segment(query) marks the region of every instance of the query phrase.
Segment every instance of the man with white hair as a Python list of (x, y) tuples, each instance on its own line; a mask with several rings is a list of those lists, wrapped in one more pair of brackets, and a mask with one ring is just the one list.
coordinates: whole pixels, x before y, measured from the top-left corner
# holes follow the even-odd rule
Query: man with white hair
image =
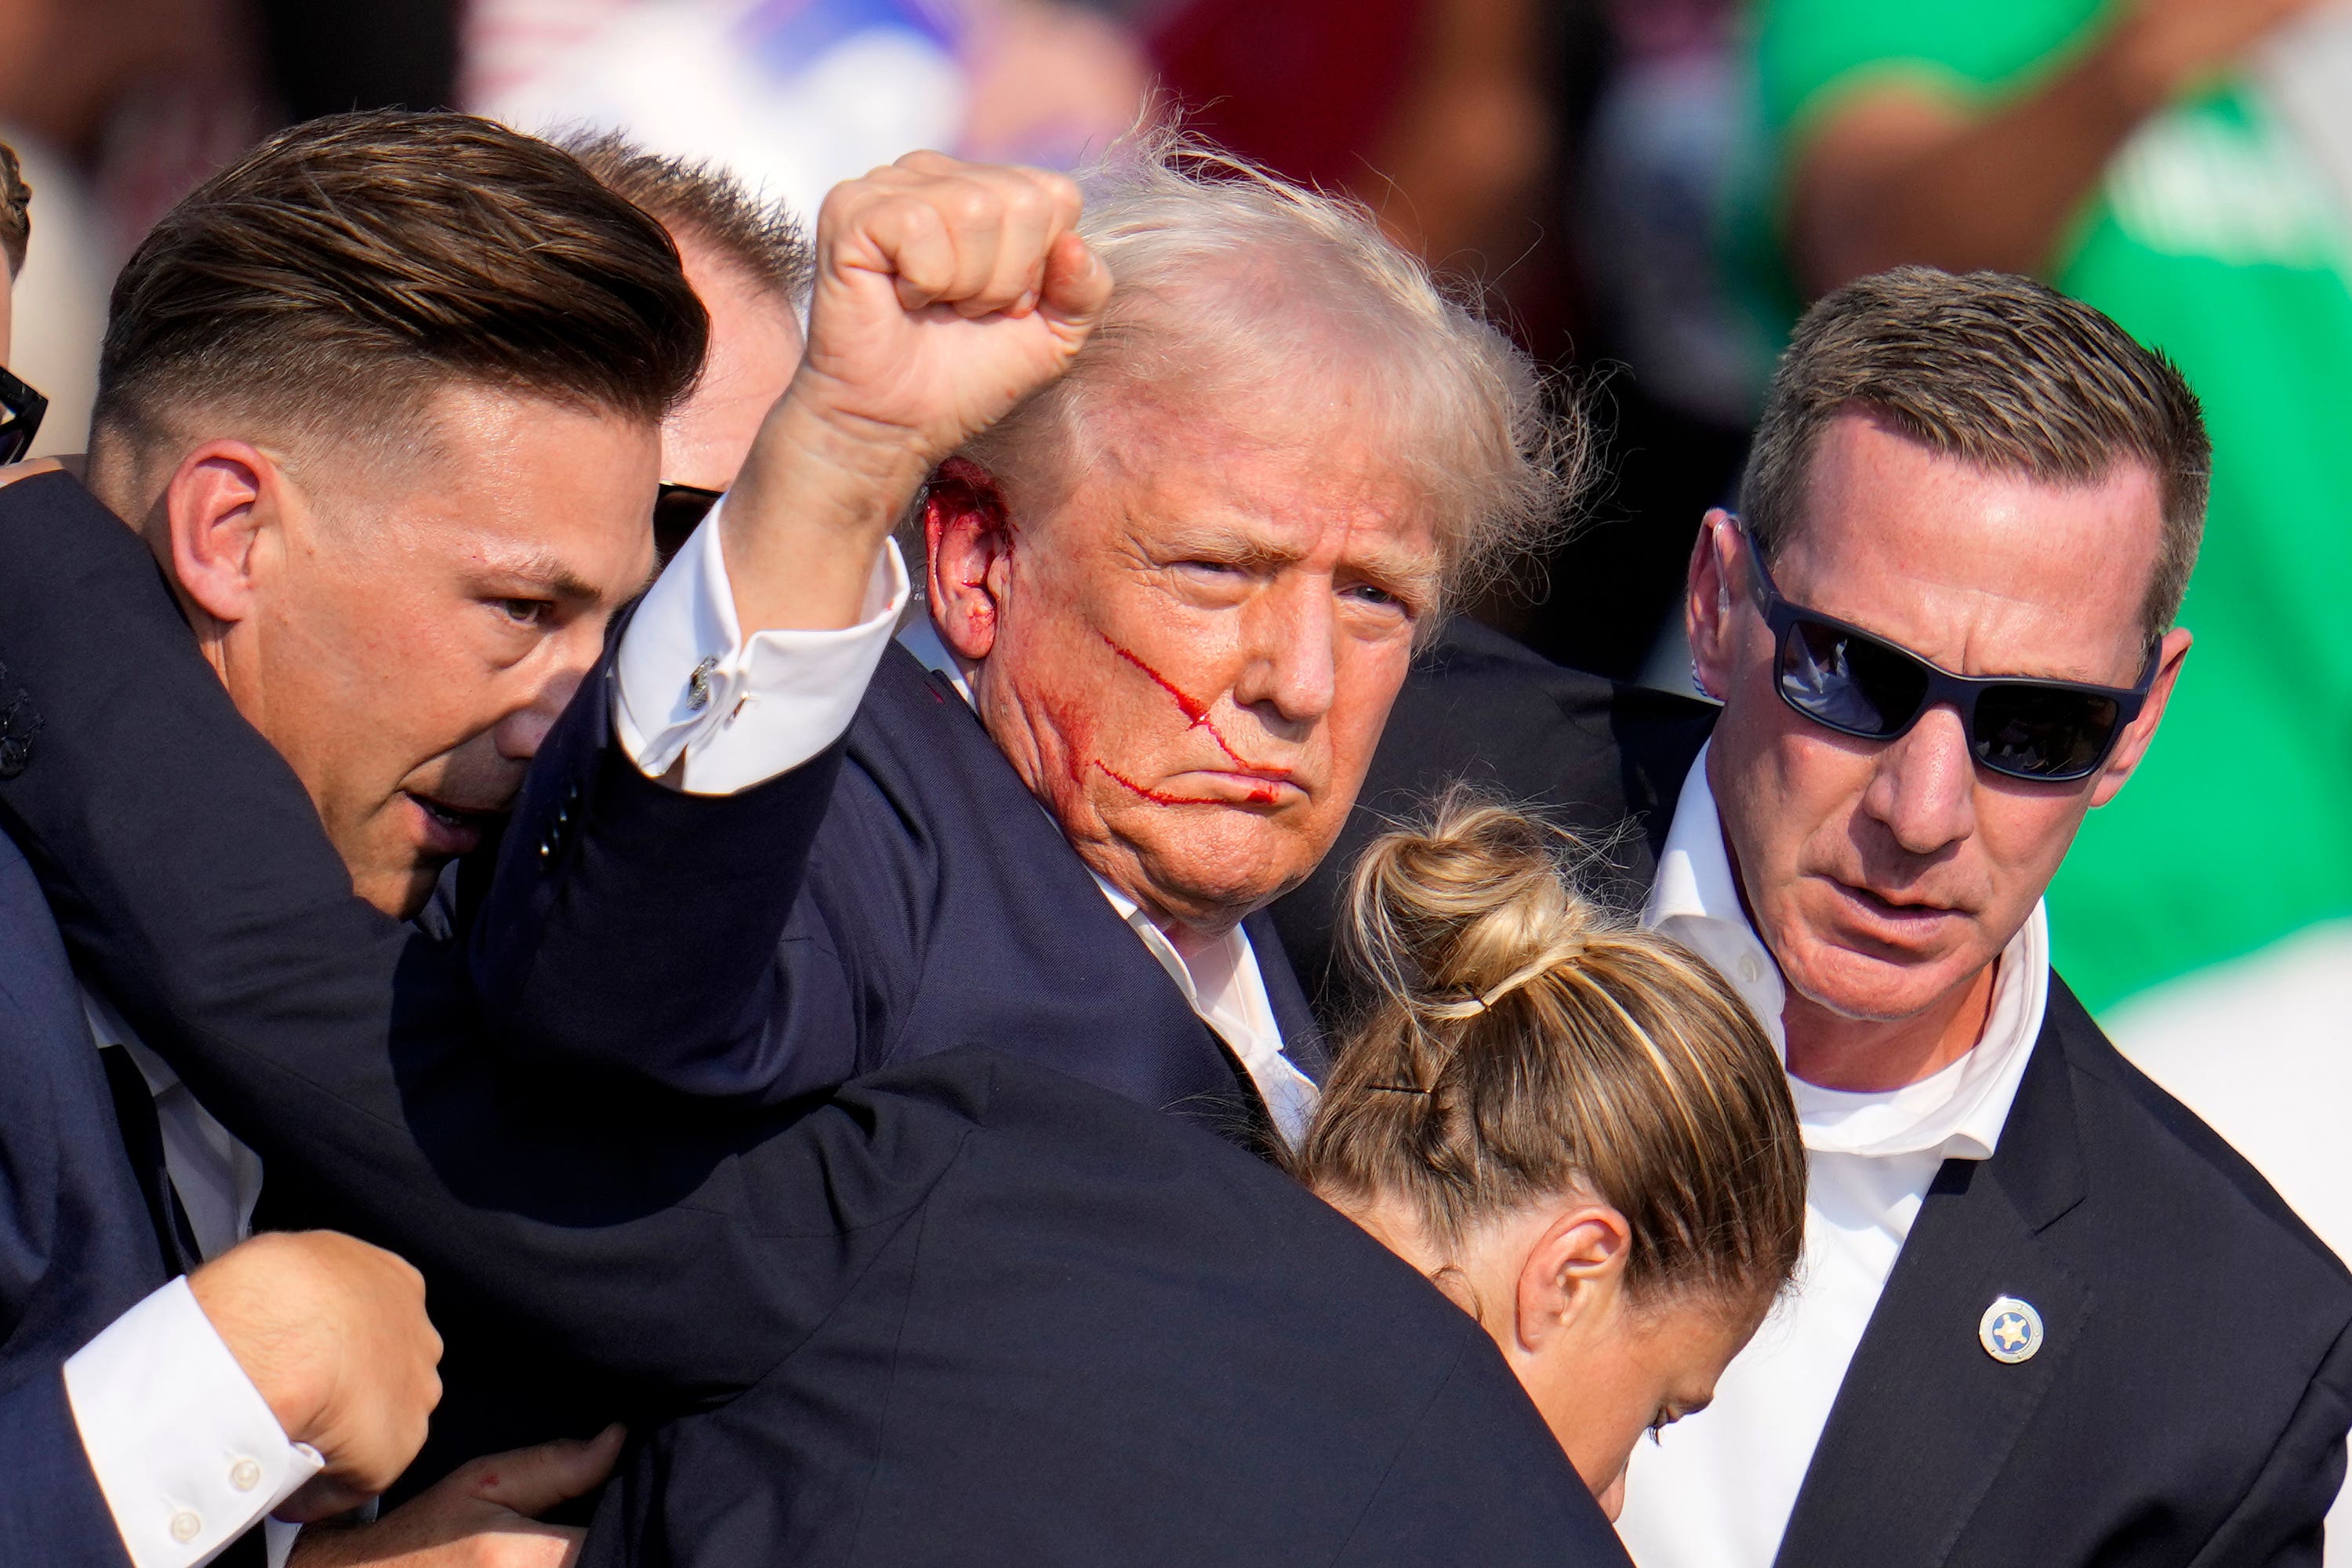
[[(522, 1361), (558, 1364), (639, 1433), (630, 1488), (607, 1495), (583, 1562), (1095, 1562), (1137, 1541), (1170, 1564), (1243, 1562), (1623, 1561), (1592, 1499), (1502, 1363), (1442, 1294), (1255, 1157), (1068, 1077), (1146, 1083), (1174, 1013), (1201, 1038), (1183, 952), (1252, 952), (1232, 924), (1315, 837), (1293, 814), (1344, 811), (1415, 623), (1471, 547), (1428, 472), (1459, 459), (1427, 444), (1386, 472), (1332, 436), (1340, 410), (1382, 435), (1419, 386), (1386, 384), (1370, 355), (1412, 347), (1413, 322), (1328, 291), (1357, 257), (1295, 279), (1337, 305), (1314, 343), (1336, 384), (1302, 426), (1348, 481), (1318, 492), (1267, 409), (1236, 459), (1283, 481), (1178, 515), (1148, 481), (1215, 490), (1201, 464), (1007, 494), (970, 439), (1114, 330), (1136, 355), (1153, 341), (1074, 223), (1076, 193), (1052, 177), (919, 157), (841, 193), (824, 217), (810, 358), (721, 511), (656, 589), (717, 617), (749, 672), (697, 660), (677, 704), (733, 721), (680, 766), (606, 738), (646, 722), (626, 651), (593, 676), (542, 745), (487, 904), (466, 914), (493, 974), (538, 941), (521, 999), (593, 987), (591, 1027), (668, 1043), (660, 1009), (763, 971), (804, 986), (819, 942), (861, 1008), (919, 1010), (935, 976), (868, 934), (893, 921), (930, 930), (998, 1020), (962, 1052), (818, 1098), (743, 1117), (564, 1076), (507, 1071), (443, 942), (355, 900), (293, 774), (263, 766), (130, 540), (0, 512), (12, 548), (47, 571), (3, 574), (13, 634), (48, 665), (41, 762), (0, 790), (38, 841), (76, 952), (189, 1080), (254, 1128), (278, 1179), (330, 1199), (366, 1234), (412, 1239), (437, 1296), (476, 1308)], [(1318, 219), (1353, 246), (1352, 216), (1265, 184), (1224, 191), (1159, 167), (1139, 176), (1195, 260), (1189, 319), (1236, 289), (1245, 307), (1296, 308), (1257, 275)], [(908, 670), (886, 640), (903, 578), (886, 535), (935, 460), (963, 446), (962, 500), (929, 505), (931, 601), (975, 702)], [(1117, 669), (1155, 660), (1152, 705), (1047, 657), (1088, 633), (1121, 639)], [(688, 794), (774, 763), (775, 710), (819, 736), (816, 757), (723, 796)], [(1256, 773), (1181, 750), (1211, 724), (1220, 748), (1264, 747)], [(89, 592), (69, 614), (23, 586), (70, 569)], [(1169, 830), (1088, 783), (1096, 771), (1188, 825)], [(1369, 1261), (1336, 1256), (1283, 1217), (1295, 1203)], [(1139, 586), (1101, 568), (1111, 549), (1160, 552)], [(842, 758), (819, 721), (856, 704), (881, 662)], [(781, 640), (824, 681), (762, 681)], [(794, 992), (772, 1031), (793, 1046), (812, 1008)], [(1245, 365), (1191, 358), (1245, 396)], [(677, 605), (641, 609), (624, 650)], [(1110, 899), (1154, 911), (1122, 933)], [(1431, 296), (1423, 325), (1463, 323)]]
[[(737, 794), (795, 774), (803, 813), (809, 768), (841, 770), (793, 866), (747, 878), (742, 915), (784, 933), (763, 973), (710, 973), (705, 984), (760, 994), (736, 1039), (677, 1030), (657, 990), (612, 995), (610, 953), (667, 940), (658, 902), (544, 896), (536, 878), (509, 878), (484, 921), (483, 988), (535, 1050), (651, 1077), (700, 1095), (774, 1100), (961, 1044), (1012, 1050), (1149, 1104), (1286, 1136), (1303, 1122), (1323, 1058), (1278, 941), (1255, 913), (1309, 872), (1347, 816), (1417, 638), (1458, 584), (1552, 510), (1560, 468), (1529, 364), (1351, 208), (1170, 141), (1129, 149), (1079, 190), (1059, 177), (980, 168), (924, 153), (836, 190), (821, 216), (809, 353), (735, 489), (656, 587), (611, 669), (618, 742), (645, 772), (690, 794)], [(575, 726), (527, 792), (509, 848), (578, 886), (568, 852), (593, 823), (601, 757)], [(929, 547), (921, 574), (929, 614), (894, 647), (906, 583), (889, 531), (917, 506)], [(1108, 289), (1097, 328), (1056, 314), (1057, 291)], [(1068, 373), (1003, 413), (1056, 355)], [(1041, 270), (1037, 235), (1071, 224)], [(880, 351), (900, 374), (852, 379)]]

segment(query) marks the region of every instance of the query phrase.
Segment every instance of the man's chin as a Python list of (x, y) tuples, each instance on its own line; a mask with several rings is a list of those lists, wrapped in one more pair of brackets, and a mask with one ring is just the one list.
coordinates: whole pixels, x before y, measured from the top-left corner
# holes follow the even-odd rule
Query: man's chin
[(437, 885), (440, 871), (446, 860), (429, 865), (416, 865), (402, 869), (385, 869), (354, 875), (354, 892), (364, 900), (395, 920), (412, 920), (428, 905)]
[(1129, 873), (1111, 879), (1124, 885), (1132, 877), (1140, 886), (1128, 888), (1130, 896), (1160, 917), (1206, 929), (1223, 929), (1239, 921), (1302, 881), (1313, 864), (1300, 865), (1289, 835), (1267, 831), (1262, 826), (1256, 834), (1192, 834), (1164, 829), (1140, 840), (1129, 840), (1134, 855)]
[(1899, 955), (1860, 950), (1809, 936), (1790, 944), (1780, 963), (1789, 990), (1831, 1014), (1859, 1022), (1895, 1023), (1925, 1014), (1955, 987), (1972, 978), (1977, 969), (1958, 954)]

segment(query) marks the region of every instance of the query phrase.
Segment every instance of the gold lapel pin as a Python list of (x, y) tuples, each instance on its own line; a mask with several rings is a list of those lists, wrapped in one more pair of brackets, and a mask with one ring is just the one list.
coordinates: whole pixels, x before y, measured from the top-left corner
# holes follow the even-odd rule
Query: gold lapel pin
[(2005, 1295), (1996, 1299), (1985, 1310), (1979, 1321), (1979, 1339), (1987, 1354), (2003, 1364), (2016, 1364), (2032, 1359), (2041, 1348), (2044, 1336), (2044, 1324), (2035, 1307), (2021, 1299)]

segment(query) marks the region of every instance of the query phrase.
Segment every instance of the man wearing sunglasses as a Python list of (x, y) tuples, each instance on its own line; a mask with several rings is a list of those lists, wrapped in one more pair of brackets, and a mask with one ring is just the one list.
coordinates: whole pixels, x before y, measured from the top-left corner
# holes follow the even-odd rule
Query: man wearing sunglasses
[[(1634, 1455), (1621, 1530), (1642, 1567), (2316, 1563), (2352, 1415), (2352, 1281), (2244, 1162), (2121, 1058), (2050, 967), (2042, 895), (2088, 810), (2113, 798), (2146, 757), (2191, 642), (2173, 623), (2200, 542), (2210, 451), (2194, 396), (2176, 371), (2102, 315), (2025, 279), (1909, 268), (1860, 280), (1815, 306), (1780, 363), (1742, 481), (1739, 510), (1709, 512), (1694, 552), (1685, 603), (1695, 680), (1719, 714), (1515, 659), (1467, 636), (1407, 683), (1364, 796), (1377, 811), (1405, 784), (1482, 756), (1505, 789), (1561, 799), (1586, 817), (1622, 805), (1651, 813), (1622, 855), (1652, 882), (1643, 915), (1713, 962), (1782, 1042), (1811, 1163), (1807, 1256), (1799, 1290), (1722, 1378), (1715, 1403)], [(1310, 952), (1325, 902), (1286, 912), (1285, 942)], [(2215, 814), (2258, 812), (2260, 779)]]

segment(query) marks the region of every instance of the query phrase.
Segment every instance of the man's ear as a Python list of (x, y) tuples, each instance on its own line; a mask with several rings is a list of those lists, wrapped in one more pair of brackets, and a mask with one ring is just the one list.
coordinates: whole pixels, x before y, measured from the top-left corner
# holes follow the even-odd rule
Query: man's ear
[(1743, 565), (1737, 554), (1743, 543), (1730, 514), (1719, 507), (1706, 511), (1694, 545), (1686, 578), (1685, 625), (1695, 682), (1708, 695), (1720, 699), (1728, 689), (1735, 660), (1737, 618), (1732, 611), (1742, 596), (1736, 589)]
[(1559, 1214), (1526, 1256), (1517, 1286), (1515, 1333), (1519, 1346), (1529, 1352), (1541, 1351), (1557, 1334), (1587, 1327), (1584, 1320), (1596, 1312), (1604, 1312), (1621, 1295), (1632, 1242), (1628, 1223), (1618, 1211), (1603, 1204), (1584, 1204)]
[(927, 597), (933, 622), (949, 647), (966, 659), (976, 661), (986, 658), (995, 642), (999, 614), (1009, 582), (1016, 539), (1002, 490), (992, 476), (968, 459), (951, 457), (935, 472), (922, 503), (928, 562)]
[(2167, 633), (2159, 648), (2158, 671), (2141, 711), (2123, 733), (2101, 772), (2091, 799), (2094, 806), (2104, 805), (2118, 794), (2147, 752), (2156, 733), (2194, 637), (2187, 628), (2177, 626)]
[(286, 486), (275, 461), (248, 443), (215, 439), (184, 456), (158, 500), (153, 523), (162, 525), (165, 558), (184, 599), (215, 622), (228, 625), (244, 621), (252, 614), (256, 584), (278, 548), (274, 536)]

